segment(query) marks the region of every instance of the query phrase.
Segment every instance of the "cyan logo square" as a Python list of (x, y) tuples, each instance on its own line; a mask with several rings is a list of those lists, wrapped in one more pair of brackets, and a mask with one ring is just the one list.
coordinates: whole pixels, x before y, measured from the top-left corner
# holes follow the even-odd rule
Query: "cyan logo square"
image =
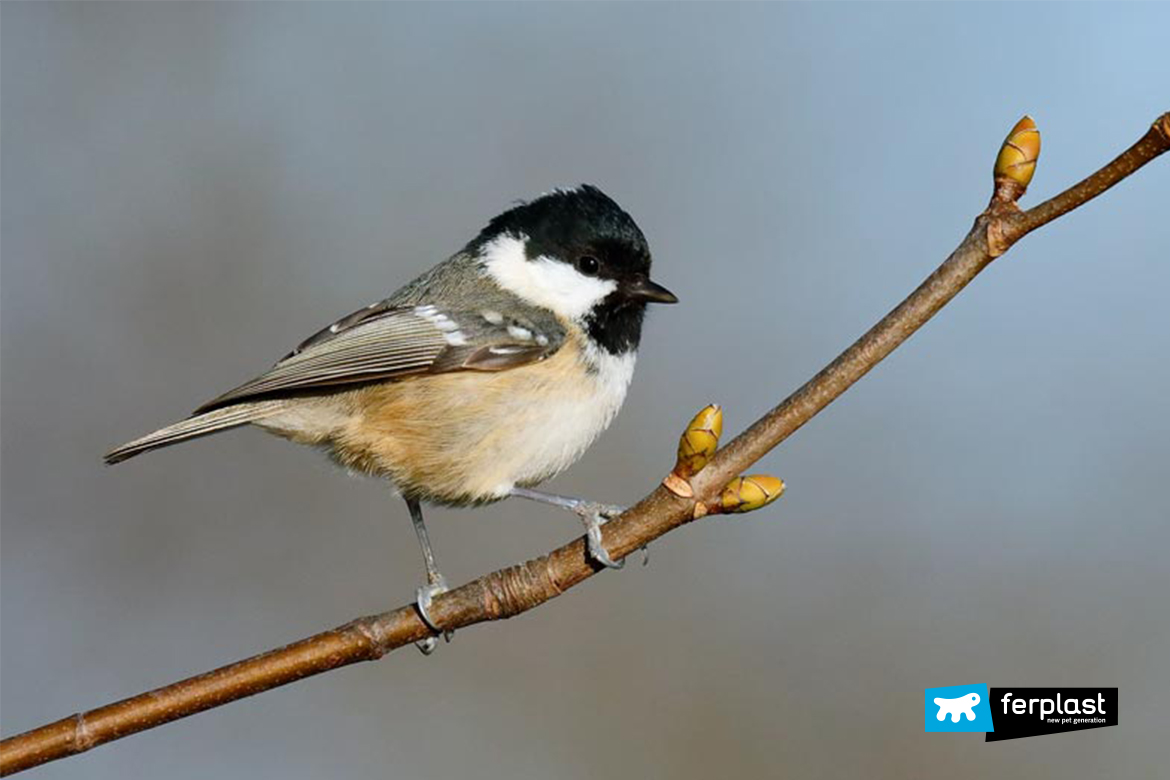
[(993, 732), (994, 728), (988, 698), (988, 687), (984, 684), (951, 686), (926, 689), (924, 698), (925, 708), (925, 732)]

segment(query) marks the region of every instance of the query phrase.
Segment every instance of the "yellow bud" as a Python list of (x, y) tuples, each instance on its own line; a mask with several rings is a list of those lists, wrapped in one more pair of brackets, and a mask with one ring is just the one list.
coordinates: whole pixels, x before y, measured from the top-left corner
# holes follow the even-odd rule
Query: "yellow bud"
[(1024, 116), (1013, 128), (1003, 143), (994, 167), (994, 176), (997, 181), (1005, 178), (1015, 182), (1024, 188), (1028, 186), (1033, 176), (1040, 151), (1040, 134), (1033, 120), (1028, 116)]
[(785, 485), (782, 480), (770, 475), (750, 475), (738, 477), (731, 481), (723, 490), (720, 497), (720, 511), (726, 513), (740, 513), (752, 511), (763, 507), (777, 499), (785, 491)]
[(712, 404), (704, 408), (693, 418), (680, 438), (676, 464), (673, 473), (685, 480), (701, 471), (712, 459), (718, 447), (719, 439), (722, 433), (722, 410), (718, 405)]

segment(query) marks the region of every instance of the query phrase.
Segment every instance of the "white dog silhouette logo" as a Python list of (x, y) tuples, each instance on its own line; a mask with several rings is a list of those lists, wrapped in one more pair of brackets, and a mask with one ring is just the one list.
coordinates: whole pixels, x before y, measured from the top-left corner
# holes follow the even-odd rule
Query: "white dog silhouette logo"
[(934, 703), (940, 707), (936, 717), (938, 721), (943, 721), (948, 713), (953, 723), (959, 722), (960, 716), (965, 714), (969, 721), (973, 721), (977, 718), (972, 709), (981, 702), (981, 696), (974, 692), (953, 699), (939, 698), (934, 698)]

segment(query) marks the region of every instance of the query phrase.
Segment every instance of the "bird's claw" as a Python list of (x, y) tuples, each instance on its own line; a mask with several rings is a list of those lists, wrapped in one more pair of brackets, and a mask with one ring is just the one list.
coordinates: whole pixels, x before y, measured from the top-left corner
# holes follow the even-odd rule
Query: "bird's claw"
[(624, 513), (628, 509), (626, 507), (615, 505), (593, 503), (584, 505), (585, 508), (591, 508), (598, 516), (607, 520), (613, 519)]

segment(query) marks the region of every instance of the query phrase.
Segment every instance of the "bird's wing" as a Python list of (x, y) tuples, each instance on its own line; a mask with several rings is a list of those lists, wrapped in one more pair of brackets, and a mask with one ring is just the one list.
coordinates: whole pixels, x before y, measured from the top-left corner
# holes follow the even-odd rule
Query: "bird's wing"
[(554, 317), (530, 312), (508, 318), (495, 311), (448, 312), (435, 305), (404, 306), (387, 300), (352, 313), (310, 337), (265, 373), (200, 406), (194, 413), (202, 413), (245, 400), (272, 397), (299, 391), (421, 374), (466, 370), (499, 371), (542, 360), (559, 350), (567, 334)]

